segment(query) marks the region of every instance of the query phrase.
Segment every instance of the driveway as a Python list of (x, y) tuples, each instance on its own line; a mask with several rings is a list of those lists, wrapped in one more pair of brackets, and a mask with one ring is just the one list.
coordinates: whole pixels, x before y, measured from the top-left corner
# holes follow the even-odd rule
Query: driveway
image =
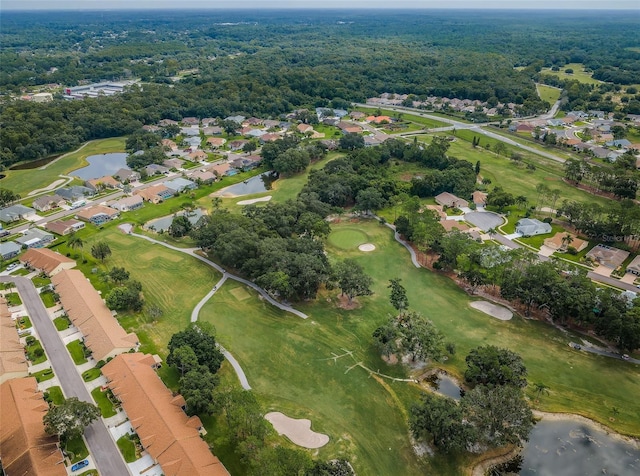
[[(26, 278), (17, 276), (0, 276), (0, 282), (13, 282), (18, 290), (21, 298), (36, 329), (54, 372), (60, 383), (65, 397), (77, 397), (83, 401), (94, 403), (77, 370), (42, 302), (32, 281)], [(124, 476), (130, 474), (128, 469), (115, 443), (111, 437), (103, 421), (99, 419), (87, 427), (84, 434), (89, 451), (101, 476)]]
[(464, 219), (470, 223), (478, 227), (484, 231), (488, 231), (492, 228), (496, 229), (496, 228), (504, 223), (504, 219), (499, 215), (495, 213), (491, 212), (486, 212), (474, 211), (476, 212), (471, 212), (464, 215)]

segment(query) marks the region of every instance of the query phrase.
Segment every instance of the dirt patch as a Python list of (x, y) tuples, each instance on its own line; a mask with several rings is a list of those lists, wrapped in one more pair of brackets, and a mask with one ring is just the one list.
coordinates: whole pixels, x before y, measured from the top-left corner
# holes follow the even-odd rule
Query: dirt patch
[(309, 449), (315, 449), (324, 446), (330, 441), (327, 435), (315, 432), (311, 430), (311, 421), (307, 419), (293, 419), (279, 412), (270, 412), (264, 416), (273, 426), (278, 433), (285, 436), (296, 445)]
[(338, 296), (338, 300), (337, 307), (341, 309), (347, 310), (351, 310), (361, 307), (356, 299), (352, 299), (350, 303), (349, 300), (347, 296), (341, 294)]
[(375, 250), (376, 249), (375, 245), (374, 245), (370, 243), (366, 243), (359, 246), (358, 249), (363, 252), (370, 252)]
[(469, 304), (471, 307), (491, 316), (500, 320), (506, 321), (512, 318), (513, 314), (510, 310), (504, 307), (485, 301), (475, 301)]

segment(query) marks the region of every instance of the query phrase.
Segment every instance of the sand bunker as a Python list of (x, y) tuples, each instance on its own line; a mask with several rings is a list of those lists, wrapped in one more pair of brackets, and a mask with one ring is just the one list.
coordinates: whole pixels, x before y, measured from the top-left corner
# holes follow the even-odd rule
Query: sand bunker
[(253, 199), (245, 200), (244, 200), (237, 202), (237, 205), (249, 205), (260, 202), (267, 202), (271, 200), (272, 196), (268, 195), (268, 196)]
[(370, 243), (366, 243), (359, 246), (358, 249), (363, 252), (370, 252), (375, 250), (376, 246)]
[(325, 445), (330, 441), (327, 435), (315, 432), (311, 430), (311, 421), (307, 419), (293, 419), (279, 412), (270, 412), (264, 416), (273, 426), (278, 433), (285, 436), (296, 445), (310, 449), (314, 449), (319, 448)]
[(123, 232), (127, 234), (129, 234), (131, 233), (133, 229), (133, 225), (128, 223), (124, 223), (117, 226)]
[(470, 304), (471, 307), (487, 314), (500, 320), (506, 321), (511, 319), (513, 314), (510, 310), (504, 307), (485, 301), (475, 301)]

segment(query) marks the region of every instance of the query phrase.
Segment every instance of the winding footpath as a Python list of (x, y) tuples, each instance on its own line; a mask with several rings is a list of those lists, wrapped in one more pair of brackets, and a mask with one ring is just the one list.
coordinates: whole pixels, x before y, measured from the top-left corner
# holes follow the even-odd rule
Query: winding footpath
[[(227, 279), (231, 279), (246, 285), (254, 289), (266, 300), (271, 304), (284, 311), (289, 312), (306, 320), (308, 316), (290, 306), (281, 303), (275, 300), (264, 290), (252, 282), (240, 277), (231, 274), (215, 263), (201, 255), (197, 254), (198, 248), (181, 248), (159, 241), (147, 236), (135, 233), (130, 233), (131, 236), (144, 239), (154, 244), (159, 244), (172, 250), (187, 254), (196, 258), (222, 273), (222, 277), (194, 308), (191, 314), (190, 322), (196, 322), (202, 308), (206, 303), (221, 287), (225, 283)], [(244, 371), (234, 356), (221, 345), (217, 345), (234, 370), (244, 390), (252, 390)]]

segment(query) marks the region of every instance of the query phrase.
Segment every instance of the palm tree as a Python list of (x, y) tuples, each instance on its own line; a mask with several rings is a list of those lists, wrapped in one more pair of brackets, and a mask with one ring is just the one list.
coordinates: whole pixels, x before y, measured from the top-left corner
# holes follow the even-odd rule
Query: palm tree
[(538, 383), (533, 384), (536, 395), (536, 401), (538, 401), (541, 395), (544, 394), (549, 395), (549, 387), (543, 383)]
[(82, 249), (85, 243), (81, 238), (74, 233), (69, 237), (69, 239), (67, 242), (68, 247), (75, 250), (79, 248), (81, 250), (80, 253), (81, 258), (83, 261)]

